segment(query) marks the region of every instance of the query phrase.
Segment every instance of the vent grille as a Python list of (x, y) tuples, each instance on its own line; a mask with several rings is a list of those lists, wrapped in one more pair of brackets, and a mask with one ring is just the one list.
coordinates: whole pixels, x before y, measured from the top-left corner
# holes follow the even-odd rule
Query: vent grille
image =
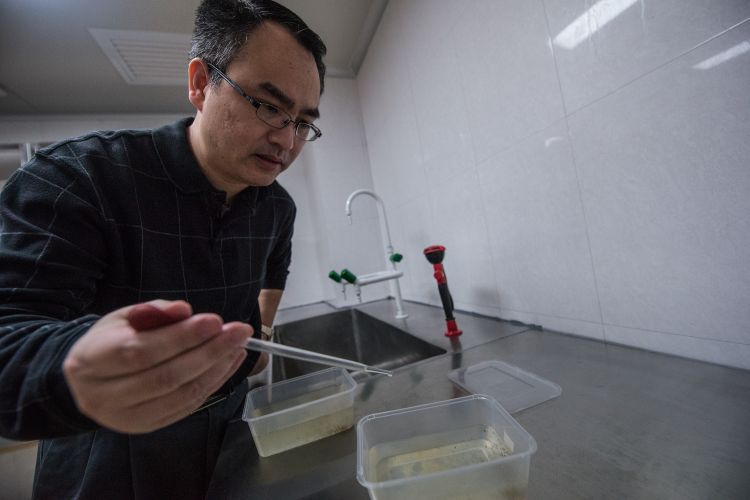
[(143, 31), (96, 29), (91, 27), (89, 31), (100, 47), (128, 84), (135, 85), (185, 85), (187, 78), (187, 65), (191, 36), (184, 34)]

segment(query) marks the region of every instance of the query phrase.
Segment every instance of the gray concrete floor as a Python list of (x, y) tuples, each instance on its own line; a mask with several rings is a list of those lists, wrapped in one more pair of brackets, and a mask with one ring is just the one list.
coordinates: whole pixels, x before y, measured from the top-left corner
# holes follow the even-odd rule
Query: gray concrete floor
[(25, 500), (31, 498), (32, 484), (35, 466), (37, 447), (37, 442), (9, 444), (6, 441), (0, 451), (0, 496), (0, 500)]

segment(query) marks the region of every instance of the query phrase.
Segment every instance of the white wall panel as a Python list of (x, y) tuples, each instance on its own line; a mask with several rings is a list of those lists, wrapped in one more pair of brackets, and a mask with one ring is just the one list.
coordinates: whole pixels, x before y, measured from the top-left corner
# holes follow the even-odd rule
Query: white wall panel
[(539, 1), (517, 0), (474, 0), (459, 20), (452, 35), (459, 61), (454, 70), (460, 75), (461, 85), (454, 89), (454, 93), (465, 97), (468, 125), (477, 161), (482, 162), (527, 136), (542, 129), (563, 116), (563, 108), (542, 5)]
[(568, 113), (589, 104), (668, 62), (714, 36), (750, 17), (750, 1), (741, 0), (544, 0), (563, 91)]
[(678, 59), (569, 118), (588, 218), (605, 323), (634, 328), (733, 341), (750, 341), (750, 264), (747, 251), (750, 246), (750, 142), (750, 96), (750, 51), (704, 71), (695, 66), (750, 39), (750, 22)]
[[(425, 242), (447, 244), (446, 267), (455, 301), (464, 309), (532, 323), (566, 332), (734, 366), (748, 367), (750, 282), (749, 178), (750, 62), (750, 3), (744, 0), (577, 0), (474, 0), (465, 2), (391, 0), (357, 79), (374, 184), (392, 212), (401, 215), (395, 228), (405, 245), (404, 297), (439, 305), (432, 280), (419, 263)], [(576, 45), (565, 48), (556, 36), (589, 8), (599, 29)], [(622, 11), (604, 23), (606, 9)]]
[(500, 298), (499, 307), (517, 311), (530, 311), (564, 318), (597, 321), (601, 320), (590, 256), (585, 222), (571, 150), (564, 122), (559, 122), (519, 143), (513, 148), (479, 165), (481, 190)]

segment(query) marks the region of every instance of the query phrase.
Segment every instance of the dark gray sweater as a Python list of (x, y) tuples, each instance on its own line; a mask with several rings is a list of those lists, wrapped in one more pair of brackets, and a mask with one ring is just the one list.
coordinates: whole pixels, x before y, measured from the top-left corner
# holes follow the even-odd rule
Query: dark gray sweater
[[(267, 187), (249, 187), (237, 195), (228, 211), (224, 204), (225, 194), (213, 188), (201, 171), (189, 147), (185, 131), (192, 118), (152, 130), (128, 130), (94, 133), (58, 143), (40, 151), (8, 180), (0, 196), (0, 435), (14, 439), (46, 439), (96, 430), (96, 424), (78, 412), (62, 376), (61, 364), (72, 344), (101, 316), (123, 306), (159, 298), (187, 300), (196, 312), (215, 312), (226, 321), (244, 321), (261, 331), (257, 297), (262, 288), (284, 289), (290, 258), (295, 206), (289, 194), (276, 182)], [(235, 384), (246, 376), (258, 357), (252, 352), (228, 384)]]

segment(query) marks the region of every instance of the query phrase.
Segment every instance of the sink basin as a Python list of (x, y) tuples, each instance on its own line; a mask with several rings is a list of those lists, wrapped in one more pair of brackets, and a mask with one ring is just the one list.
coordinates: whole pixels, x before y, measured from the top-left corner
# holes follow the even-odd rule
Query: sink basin
[[(388, 323), (355, 309), (349, 309), (280, 325), (276, 329), (275, 341), (287, 345), (360, 362), (381, 368), (391, 370), (428, 358), (446, 353), (444, 349), (437, 347), (414, 336)], [(326, 367), (319, 364), (275, 356), (273, 362), (274, 382), (318, 371)], [(356, 379), (366, 378), (368, 374), (360, 373), (355, 375)]]

